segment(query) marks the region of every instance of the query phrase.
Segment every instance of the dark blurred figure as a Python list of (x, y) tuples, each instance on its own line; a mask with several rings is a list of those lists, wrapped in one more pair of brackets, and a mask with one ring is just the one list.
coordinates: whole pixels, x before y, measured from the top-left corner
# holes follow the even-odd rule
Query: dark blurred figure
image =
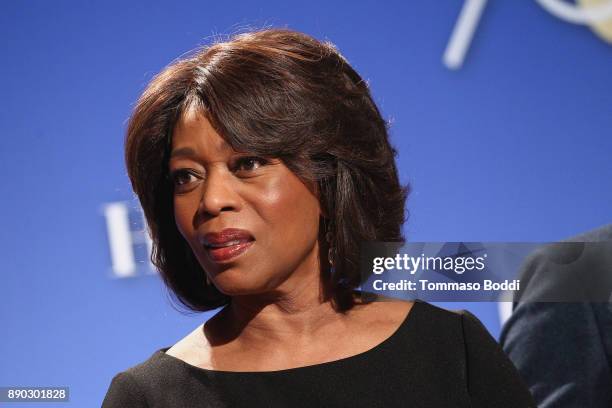
[(530, 256), (521, 271), (522, 290), (513, 302), (513, 313), (503, 327), (500, 342), (528, 385), (539, 407), (612, 408), (612, 285), (612, 224), (557, 243), (545, 246)]

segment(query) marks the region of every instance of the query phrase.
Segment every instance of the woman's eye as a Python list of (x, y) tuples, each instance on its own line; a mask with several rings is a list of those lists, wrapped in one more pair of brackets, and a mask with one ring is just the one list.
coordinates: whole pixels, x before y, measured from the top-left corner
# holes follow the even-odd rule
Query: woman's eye
[(172, 181), (175, 186), (182, 186), (187, 184), (192, 181), (195, 177), (191, 172), (184, 170), (179, 170), (174, 172), (173, 172), (171, 177)]
[(237, 160), (235, 167), (235, 171), (252, 171), (264, 165), (268, 162), (267, 160), (259, 157), (245, 157)]

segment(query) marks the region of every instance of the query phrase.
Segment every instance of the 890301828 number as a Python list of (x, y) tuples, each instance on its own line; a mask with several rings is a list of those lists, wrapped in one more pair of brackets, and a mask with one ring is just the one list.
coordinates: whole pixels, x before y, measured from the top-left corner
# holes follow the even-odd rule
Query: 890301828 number
[(69, 401), (69, 387), (42, 387), (20, 386), (12, 386), (10, 387), (0, 387), (0, 402), (29, 402), (33, 401), (40, 402), (52, 402)]

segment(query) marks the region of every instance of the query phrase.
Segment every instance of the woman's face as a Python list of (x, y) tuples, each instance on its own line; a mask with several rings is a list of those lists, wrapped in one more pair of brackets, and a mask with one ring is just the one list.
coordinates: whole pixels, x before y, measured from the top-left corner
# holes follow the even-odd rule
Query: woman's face
[(265, 159), (234, 151), (220, 136), (203, 115), (192, 109), (185, 113), (174, 129), (169, 171), (174, 187), (174, 213), (177, 227), (211, 280), (221, 292), (231, 296), (266, 293), (290, 293), (310, 284), (319, 284), (318, 235), (320, 207), (316, 196), (279, 159)]

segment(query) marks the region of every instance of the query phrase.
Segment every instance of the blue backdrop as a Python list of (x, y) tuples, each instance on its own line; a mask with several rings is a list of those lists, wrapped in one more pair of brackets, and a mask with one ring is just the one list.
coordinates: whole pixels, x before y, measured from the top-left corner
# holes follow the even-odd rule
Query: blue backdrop
[[(134, 103), (148, 81), (174, 58), (220, 34), (228, 34), (246, 26), (287, 26), (333, 42), (369, 83), (384, 115), (393, 121), (392, 138), (398, 149), (401, 178), (413, 186), (405, 232), (410, 241), (554, 241), (612, 222), (612, 44), (585, 25), (573, 24), (554, 16), (534, 1), (492, 0), (485, 5), (461, 67), (450, 68), (442, 59), (464, 5), (473, 1), (316, 2), (263, 1), (219, 2), (89, 2), (45, 1), (3, 2), (0, 6), (2, 105), (0, 112), (0, 169), (3, 173), (1, 211), (2, 282), (0, 289), (1, 352), (0, 385), (65, 385), (71, 387), (71, 406), (99, 406), (113, 374), (147, 358), (156, 349), (172, 345), (210, 315), (185, 316), (173, 309), (157, 275), (148, 272), (135, 246), (137, 269), (121, 279), (113, 268), (106, 204), (127, 202), (127, 209), (136, 207), (123, 164), (123, 141), (126, 122)], [(449, 304), (453, 308), (467, 308), (479, 316), (496, 337), (500, 327), (497, 304)]]

